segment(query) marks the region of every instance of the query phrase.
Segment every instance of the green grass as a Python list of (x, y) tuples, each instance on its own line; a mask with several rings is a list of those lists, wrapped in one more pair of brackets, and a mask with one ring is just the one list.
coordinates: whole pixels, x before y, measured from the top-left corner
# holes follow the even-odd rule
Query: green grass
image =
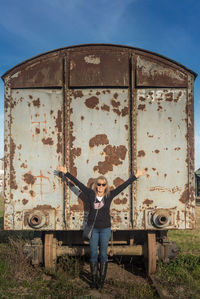
[(167, 265), (159, 263), (159, 268), (156, 274), (157, 281), (159, 281), (161, 288), (166, 290), (169, 295), (173, 296), (173, 298), (181, 298), (186, 299), (190, 298), (195, 299), (200, 298), (200, 256), (193, 255), (189, 254), (180, 254), (176, 259), (172, 261)]
[(32, 267), (27, 258), (24, 256), (22, 248), (24, 243), (23, 239), (10, 239), (8, 244), (0, 244), (0, 298), (72, 298), (76, 296), (84, 296), (88, 290), (80, 285), (77, 285), (76, 280), (79, 276), (81, 269), (81, 263), (76, 259), (66, 257), (62, 260), (59, 261), (57, 271), (47, 271), (40, 267)]

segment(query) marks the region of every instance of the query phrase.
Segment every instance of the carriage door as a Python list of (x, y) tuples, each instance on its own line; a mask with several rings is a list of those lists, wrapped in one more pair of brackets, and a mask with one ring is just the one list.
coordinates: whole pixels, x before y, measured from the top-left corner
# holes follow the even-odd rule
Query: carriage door
[[(108, 180), (111, 187), (115, 188), (129, 177), (130, 173), (131, 156), (130, 151), (131, 146), (130, 141), (130, 120), (129, 73), (129, 59), (127, 55), (128, 54), (98, 51), (89, 55), (85, 52), (72, 53), (70, 59), (70, 73), (69, 86), (66, 98), (66, 143), (65, 158), (69, 171), (87, 186), (90, 186), (94, 179), (103, 174)], [(65, 208), (66, 225), (68, 229), (77, 230), (82, 229), (88, 214), (88, 207), (84, 195), (76, 188), (70, 185), (66, 190), (66, 210)], [(111, 207), (112, 225), (113, 229), (129, 229), (131, 225), (130, 213), (131, 207), (131, 200), (130, 187), (128, 187), (113, 200)]]

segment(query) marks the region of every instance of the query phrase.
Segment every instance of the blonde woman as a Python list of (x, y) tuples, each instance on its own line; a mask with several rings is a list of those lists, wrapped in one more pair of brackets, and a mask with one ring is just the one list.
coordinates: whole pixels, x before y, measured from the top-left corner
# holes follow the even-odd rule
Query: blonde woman
[[(64, 176), (72, 181), (75, 185), (79, 187), (80, 189), (87, 197), (90, 207), (87, 224), (90, 226), (94, 223), (92, 234), (90, 241), (90, 264), (92, 279), (92, 288), (103, 288), (104, 283), (107, 271), (107, 250), (109, 241), (111, 234), (110, 206), (113, 199), (116, 196), (121, 192), (129, 185), (133, 183), (136, 179), (144, 174), (146, 170), (137, 170), (136, 174), (131, 175), (130, 178), (116, 188), (111, 191), (107, 180), (104, 176), (99, 176), (95, 181), (91, 188), (89, 188), (83, 184), (76, 178), (68, 172), (65, 166), (59, 165), (57, 168), (58, 171), (64, 173)], [(99, 286), (97, 281), (98, 259), (98, 243), (100, 248), (100, 279)], [(98, 208), (98, 213), (96, 213)]]

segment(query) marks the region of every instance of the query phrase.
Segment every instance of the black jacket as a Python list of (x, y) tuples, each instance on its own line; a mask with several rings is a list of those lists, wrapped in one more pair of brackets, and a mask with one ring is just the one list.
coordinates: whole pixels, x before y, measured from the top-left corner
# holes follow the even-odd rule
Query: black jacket
[[(130, 178), (116, 188), (110, 191), (110, 193), (108, 197), (104, 197), (104, 205), (100, 210), (99, 208), (94, 227), (97, 228), (104, 228), (111, 227), (110, 212), (110, 206), (113, 198), (116, 196), (125, 189), (128, 185), (132, 183), (137, 179), (134, 174), (130, 176)], [(75, 185), (79, 187), (79, 188), (87, 197), (90, 207), (87, 224), (90, 225), (94, 222), (96, 211), (94, 208), (94, 203), (96, 199), (96, 195), (94, 191), (86, 186), (82, 183), (76, 178), (68, 172), (65, 175), (65, 177), (69, 178)]]

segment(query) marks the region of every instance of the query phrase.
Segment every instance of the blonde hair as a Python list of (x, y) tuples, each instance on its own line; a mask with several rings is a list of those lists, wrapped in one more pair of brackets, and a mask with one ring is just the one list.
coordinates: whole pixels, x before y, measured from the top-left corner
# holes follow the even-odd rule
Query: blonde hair
[(97, 184), (99, 180), (104, 180), (106, 183), (105, 193), (104, 193), (106, 197), (108, 197), (110, 193), (110, 185), (109, 187), (107, 179), (103, 176), (99, 176), (99, 177), (95, 179), (94, 183), (93, 183), (91, 188), (95, 193), (97, 196)]

